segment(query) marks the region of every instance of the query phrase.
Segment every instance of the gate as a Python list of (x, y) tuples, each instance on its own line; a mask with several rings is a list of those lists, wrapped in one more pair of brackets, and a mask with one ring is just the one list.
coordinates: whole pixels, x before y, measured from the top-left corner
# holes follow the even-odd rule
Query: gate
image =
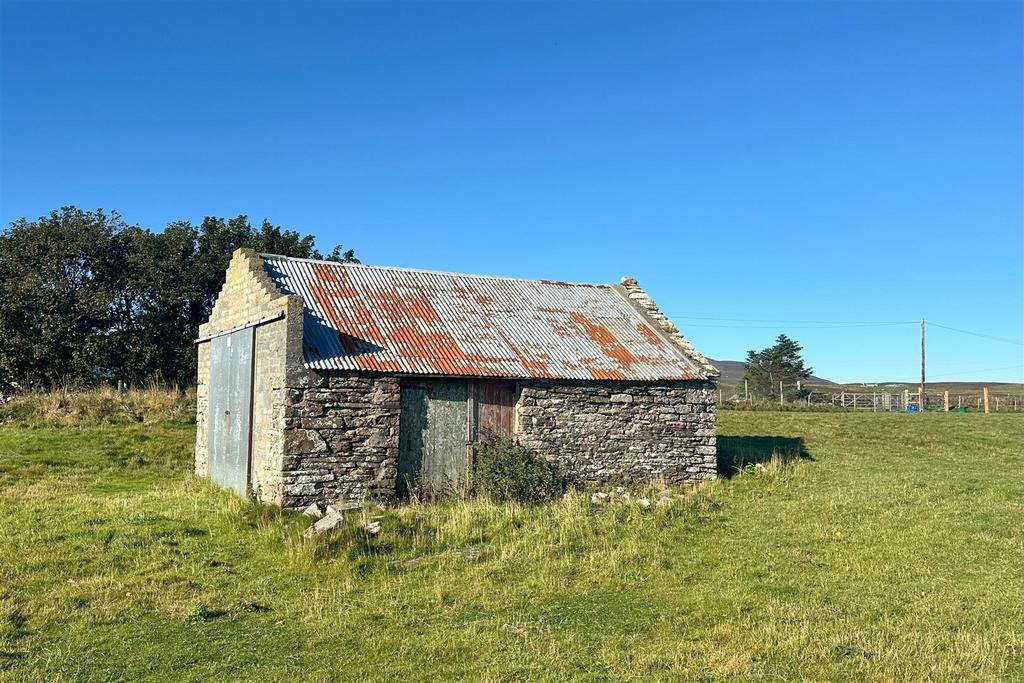
[(214, 483), (246, 496), (249, 481), (250, 453), (251, 390), (252, 386), (254, 329), (252, 327), (210, 339), (210, 374), (208, 380), (208, 417), (209, 474)]

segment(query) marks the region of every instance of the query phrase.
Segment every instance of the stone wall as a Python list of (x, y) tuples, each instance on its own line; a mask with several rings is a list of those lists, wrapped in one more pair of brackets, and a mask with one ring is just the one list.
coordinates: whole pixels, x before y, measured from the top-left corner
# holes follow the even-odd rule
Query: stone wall
[(549, 459), (564, 462), (572, 483), (591, 486), (615, 482), (641, 484), (656, 478), (670, 484), (692, 483), (716, 478), (715, 384), (710, 381), (671, 382), (655, 384), (639, 383), (532, 381), (523, 383), (517, 413), (518, 438), (523, 444)]
[[(659, 479), (671, 484), (693, 483), (716, 478), (715, 387), (712, 382), (693, 381), (658, 384), (609, 382), (523, 381), (517, 411), (517, 438), (525, 445), (549, 459), (563, 462), (573, 484), (589, 486), (617, 483), (640, 484)], [(314, 501), (331, 502), (369, 497), (394, 498), (396, 491), (400, 414), (400, 379), (392, 377), (351, 372), (334, 372), (310, 375), (306, 387), (288, 388), (285, 400), (285, 446), (279, 503), (287, 507), (302, 507)]]
[(369, 497), (394, 498), (396, 489), (399, 436), (400, 387), (398, 378), (341, 372), (319, 375), (310, 373), (307, 386), (288, 389), (285, 408), (286, 450), (283, 465), (281, 504), (287, 507), (302, 507), (314, 501), (332, 501)]

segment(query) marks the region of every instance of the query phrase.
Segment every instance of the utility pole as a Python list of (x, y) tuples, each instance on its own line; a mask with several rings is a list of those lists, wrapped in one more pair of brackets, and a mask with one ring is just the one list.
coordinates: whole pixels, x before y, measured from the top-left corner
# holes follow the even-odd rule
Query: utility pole
[(919, 390), (919, 409), (922, 413), (925, 408), (925, 383), (926, 379), (925, 370), (925, 319), (921, 318), (921, 378)]

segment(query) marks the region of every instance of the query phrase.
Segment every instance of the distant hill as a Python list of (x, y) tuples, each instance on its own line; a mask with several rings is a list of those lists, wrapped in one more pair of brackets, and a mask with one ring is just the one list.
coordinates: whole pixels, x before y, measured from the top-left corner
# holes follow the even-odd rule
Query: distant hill
[[(950, 391), (951, 395), (980, 393), (983, 387), (988, 387), (991, 392), (1003, 394), (1024, 394), (1024, 384), (996, 382), (959, 381), (961, 382), (928, 382), (926, 392)], [(901, 392), (906, 389), (912, 392), (917, 391), (917, 383), (889, 382), (851, 383), (842, 384), (812, 375), (805, 384), (809, 386), (828, 386), (833, 387), (832, 391), (865, 392)], [(731, 389), (741, 382), (744, 371), (743, 361), (721, 360), (710, 360), (722, 372), (718, 384), (724, 389)]]
[[(724, 388), (734, 386), (740, 382), (744, 373), (745, 364), (741, 361), (723, 360), (711, 360), (711, 363), (717, 367), (721, 373), (719, 381), (719, 385)], [(808, 380), (808, 383), (818, 385), (831, 385), (836, 383), (829, 380), (818, 377), (812, 375)]]

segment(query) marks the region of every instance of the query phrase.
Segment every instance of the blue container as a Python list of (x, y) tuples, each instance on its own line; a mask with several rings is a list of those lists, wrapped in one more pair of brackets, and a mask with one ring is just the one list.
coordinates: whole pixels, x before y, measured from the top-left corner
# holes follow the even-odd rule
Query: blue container
[(919, 408), (917, 404), (908, 404), (906, 407), (906, 412), (911, 413), (915, 413), (919, 412)]

